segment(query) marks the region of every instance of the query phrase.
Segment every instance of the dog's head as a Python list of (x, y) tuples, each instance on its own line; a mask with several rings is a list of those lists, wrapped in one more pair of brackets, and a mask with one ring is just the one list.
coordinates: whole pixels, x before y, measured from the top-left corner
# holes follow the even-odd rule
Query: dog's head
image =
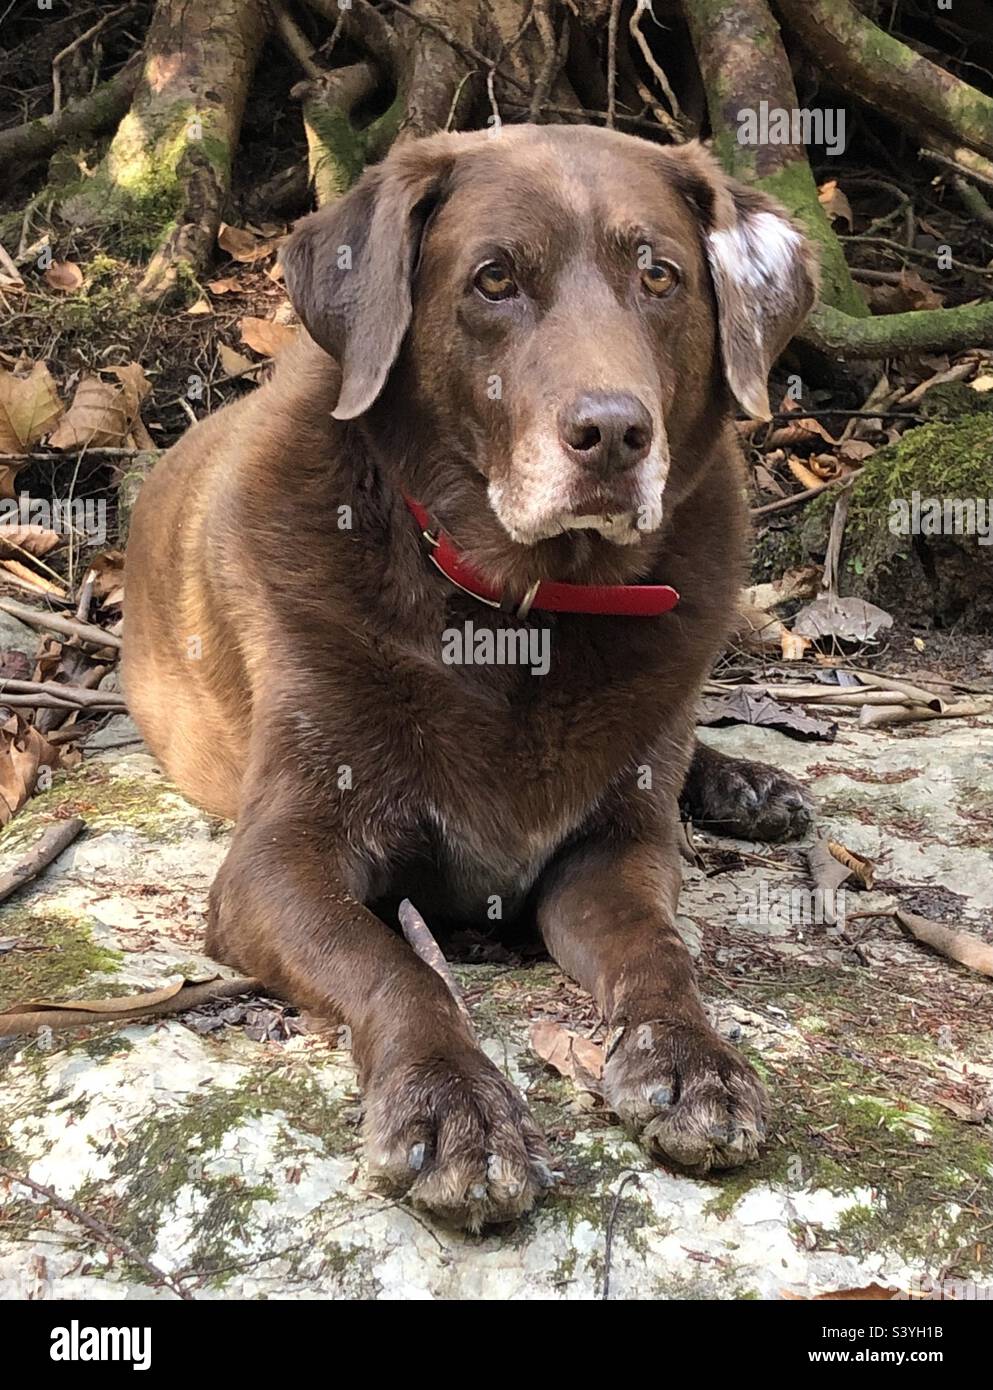
[(664, 504), (689, 486), (676, 469), (691, 470), (694, 450), (713, 436), (731, 395), (754, 416), (768, 417), (767, 371), (814, 301), (814, 262), (801, 235), (771, 199), (731, 182), (701, 146), (663, 147), (612, 131), (576, 126), (519, 126), (491, 134), (441, 134), (400, 147), (336, 204), (303, 221), (283, 255), (288, 292), (310, 335), (341, 365), (342, 383), (334, 414), (339, 419), (405, 412), (421, 423), (417, 436), (458, 459), (513, 541), (531, 547), (561, 534), (596, 533), (612, 546), (635, 544), (660, 525)]

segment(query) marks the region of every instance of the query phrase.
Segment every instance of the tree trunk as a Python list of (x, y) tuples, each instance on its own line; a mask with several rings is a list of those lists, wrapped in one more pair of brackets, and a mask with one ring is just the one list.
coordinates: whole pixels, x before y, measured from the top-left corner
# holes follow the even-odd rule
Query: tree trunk
[(195, 274), (206, 265), (214, 245), (238, 139), (246, 96), (266, 29), (264, 0), (211, 0), (210, 5), (190, 5), (187, 0), (158, 0), (145, 44), (143, 69), (130, 111), (121, 122), (108, 151), (93, 177), (63, 203), (62, 215), (85, 224), (115, 224), (130, 231), (134, 239), (157, 243), (141, 289), (153, 297), (172, 287), (182, 267)]

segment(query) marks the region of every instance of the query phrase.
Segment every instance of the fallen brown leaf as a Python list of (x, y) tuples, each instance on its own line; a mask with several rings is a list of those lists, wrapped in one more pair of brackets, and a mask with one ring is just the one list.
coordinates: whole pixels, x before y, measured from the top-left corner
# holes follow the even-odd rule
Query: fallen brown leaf
[(843, 1289), (807, 1296), (784, 1290), (781, 1297), (792, 1300), (821, 1301), (848, 1301), (852, 1300), (869, 1301), (890, 1301), (901, 1294), (901, 1290), (880, 1286), (874, 1282), (864, 1287)]
[(218, 349), (221, 364), (226, 375), (230, 377), (236, 377), (252, 369), (258, 365), (226, 344), (220, 342)]
[(600, 1046), (568, 1029), (562, 1023), (547, 1020), (533, 1023), (529, 1035), (532, 1051), (561, 1075), (571, 1080), (582, 1090), (600, 1095), (600, 1080), (603, 1070), (603, 1052)]
[(45, 272), (43, 278), (50, 287), (67, 292), (71, 292), (81, 288), (84, 282), (84, 276), (79, 266), (73, 262), (66, 262), (54, 261)]
[(251, 263), (264, 258), (273, 253), (285, 238), (281, 236), (275, 236), (260, 240), (250, 231), (221, 223), (217, 238), (218, 244), (231, 258), (243, 263)]
[(897, 909), (894, 915), (899, 925), (915, 939), (947, 958), (985, 976), (993, 977), (993, 945), (974, 935), (914, 914), (903, 909)]
[(880, 631), (893, 626), (892, 616), (880, 608), (856, 597), (840, 597), (830, 594), (823, 594), (798, 613), (793, 621), (793, 631), (814, 641), (830, 640), (861, 644), (874, 640)]
[(41, 766), (56, 767), (60, 762), (60, 750), (52, 746), (33, 726), (28, 725), (18, 714), (12, 714), (0, 727), (0, 824), (6, 824), (32, 795)]
[(832, 222), (843, 221), (847, 224), (849, 230), (853, 229), (854, 222), (853, 213), (848, 199), (838, 185), (837, 180), (829, 180), (818, 187), (818, 200)]
[(756, 695), (740, 689), (717, 696), (707, 696), (701, 700), (697, 715), (697, 723), (707, 726), (720, 727), (739, 724), (773, 728), (793, 738), (807, 740), (833, 741), (837, 734), (838, 724), (807, 715), (795, 707), (789, 707), (764, 694)]
[(140, 364), (106, 368), (107, 372), (117, 378), (116, 385), (96, 375), (87, 375), (80, 381), (70, 406), (57, 430), (50, 436), (49, 443), (58, 450), (79, 447), (123, 447), (138, 415), (142, 401), (151, 387)]
[[(30, 448), (54, 427), (62, 413), (62, 406), (59, 400), (55, 384), (45, 364), (37, 361), (25, 376), (0, 368), (0, 453), (17, 453)], [(7, 491), (4, 496), (14, 496), (13, 491)]]
[(62, 543), (63, 538), (57, 533), (37, 524), (0, 524), (0, 557), (13, 558), (27, 554), (37, 558), (43, 557)]
[(105, 606), (119, 605), (123, 602), (124, 592), (124, 554), (122, 550), (115, 549), (103, 552), (93, 557), (88, 568), (88, 576), (93, 574), (93, 598)]
[(273, 357), (297, 338), (297, 329), (274, 321), (253, 317), (246, 317), (241, 320), (239, 325), (243, 342), (255, 351), (264, 356)]

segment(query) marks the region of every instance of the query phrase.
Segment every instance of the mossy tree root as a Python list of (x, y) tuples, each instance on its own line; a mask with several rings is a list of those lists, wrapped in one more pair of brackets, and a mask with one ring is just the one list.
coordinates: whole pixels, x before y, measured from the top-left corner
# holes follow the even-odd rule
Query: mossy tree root
[(740, 143), (741, 113), (757, 110), (760, 101), (792, 113), (799, 105), (790, 66), (777, 24), (765, 0), (681, 0), (704, 85), (715, 150), (729, 173), (777, 198), (800, 223), (820, 251), (822, 301), (856, 318), (868, 315), (867, 307), (852, 279), (841, 246), (818, 199), (817, 189), (804, 144)]
[(210, 5), (190, 5), (187, 0), (157, 0), (143, 50), (142, 67), (134, 98), (95, 174), (63, 202), (63, 214), (85, 224), (108, 224), (133, 233), (133, 239), (148, 239), (155, 247), (139, 292), (153, 298), (172, 288), (184, 270), (195, 275), (208, 264), (231, 177), (232, 156), (238, 140), (245, 101), (268, 22), (264, 0), (212, 0)]
[(361, 172), (368, 158), (367, 131), (356, 129), (352, 121), (352, 114), (357, 105), (373, 95), (378, 87), (378, 73), (370, 63), (362, 62), (335, 69), (318, 80), (298, 83), (291, 94), (303, 101), (303, 118), (308, 147), (308, 166), (310, 181), (317, 203), (322, 206), (332, 202), (348, 189)]
[(116, 125), (128, 109), (140, 75), (140, 63), (137, 54), (110, 79), (100, 84), (84, 96), (68, 103), (58, 112), (0, 132), (0, 163), (8, 167), (31, 163), (48, 157), (63, 142), (101, 132)]
[(815, 63), (845, 90), (923, 139), (935, 132), (989, 159), (993, 159), (993, 100), (872, 23), (848, 0), (775, 0), (778, 10)]
[(993, 346), (993, 302), (934, 310), (914, 311), (870, 318), (855, 318), (824, 304), (818, 305), (807, 320), (799, 335), (801, 341), (827, 354), (844, 360), (875, 359), (890, 356), (904, 356), (922, 352), (953, 352), (979, 346)]

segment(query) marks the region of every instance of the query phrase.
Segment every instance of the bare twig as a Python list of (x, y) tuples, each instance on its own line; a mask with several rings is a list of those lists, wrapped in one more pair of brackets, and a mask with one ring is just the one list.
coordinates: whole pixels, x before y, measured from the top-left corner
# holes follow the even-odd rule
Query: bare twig
[(50, 630), (64, 635), (73, 636), (98, 647), (119, 649), (122, 645), (120, 638), (95, 625), (34, 608), (10, 599), (0, 598), (0, 611), (4, 611), (26, 623), (37, 628)]
[(153, 1263), (125, 1238), (117, 1234), (101, 1220), (87, 1212), (72, 1201), (61, 1197), (51, 1188), (5, 1166), (0, 1166), (0, 1176), (27, 1188), (47, 1201), (50, 1205), (98, 1236), (101, 1242), (107, 1244), (144, 1269), (154, 1280), (156, 1284), (164, 1285), (180, 1299), (194, 1302), (193, 1296), (170, 1276)]
[(35, 681), (10, 678), (0, 678), (0, 704), (7, 703), (8, 694), (15, 695), (51, 697), (79, 708), (126, 708), (124, 697), (115, 692), (106, 692), (90, 689), (84, 686), (53, 681)]
[(5, 1013), (0, 1013), (0, 1037), (22, 1036), (36, 1033), (41, 1029), (56, 1031), (111, 1022), (120, 1024), (171, 1013), (185, 1012), (214, 1001), (257, 992), (263, 988), (262, 982), (253, 978), (238, 977), (185, 984), (163, 996), (164, 990), (145, 991), (145, 995), (154, 995), (152, 1002), (144, 1002), (142, 993), (134, 995), (134, 1007), (126, 1007), (133, 996), (101, 1001), (99, 1007), (82, 1008), (80, 1000), (75, 1008), (72, 1001), (67, 1001), (64, 1008), (51, 1005), (44, 1007), (11, 1008)]
[(608, 22), (608, 37), (607, 112), (606, 123), (609, 128), (615, 127), (617, 74), (617, 42), (622, 0), (611, 0), (611, 7)]
[(784, 511), (811, 499), (819, 495), (830, 488), (838, 486), (843, 480), (839, 478), (828, 481), (818, 486), (805, 489), (788, 497), (750, 509), (750, 516), (756, 517)]
[(458, 984), (444, 955), (422, 916), (408, 899), (404, 899), (399, 906), (398, 915), (403, 934), (415, 953), (441, 977), (451, 994), (460, 1013), (472, 1032), (474, 1032), (471, 1017)]
[(39, 876), (85, 829), (85, 821), (78, 816), (51, 825), (39, 838), (28, 853), (9, 871), (0, 878), (0, 903), (4, 902), (22, 887)]
[(640, 1185), (640, 1176), (635, 1172), (629, 1172), (621, 1180), (618, 1186), (607, 1222), (605, 1236), (604, 1269), (601, 1299), (606, 1301), (609, 1297), (613, 1240), (615, 1227), (624, 1190), (630, 1182), (634, 1181)]
[(122, 5), (106, 14), (54, 56), (52, 61), (53, 115), (58, 115), (61, 108), (61, 77), (60, 66), (63, 60), (79, 49), (86, 42), (97, 35), (108, 22), (132, 7), (130, 3)]
[(638, 0), (629, 20), (629, 29), (640, 49), (645, 62), (653, 74), (669, 104), (672, 120), (680, 134), (683, 121), (683, 115), (677, 98), (665, 72), (655, 59), (648, 41), (641, 28), (641, 19), (646, 12), (652, 15), (651, 0)]

